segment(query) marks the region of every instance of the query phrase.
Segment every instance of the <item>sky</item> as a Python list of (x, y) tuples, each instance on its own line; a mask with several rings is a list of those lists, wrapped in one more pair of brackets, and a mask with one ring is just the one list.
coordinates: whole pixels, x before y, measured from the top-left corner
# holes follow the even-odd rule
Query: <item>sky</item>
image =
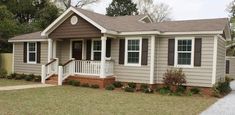
[[(162, 2), (169, 5), (171, 8), (171, 12), (170, 17), (174, 20), (179, 20), (198, 19), (217, 18), (221, 18), (228, 17), (229, 14), (228, 13), (226, 10), (227, 7), (232, 0), (154, 0), (155, 3)], [(106, 7), (110, 4), (112, 0), (100, 0), (99, 2), (91, 5), (86, 6), (85, 8), (87, 8), (98, 13), (105, 14), (106, 11)], [(73, 0), (75, 1), (77, 0)]]

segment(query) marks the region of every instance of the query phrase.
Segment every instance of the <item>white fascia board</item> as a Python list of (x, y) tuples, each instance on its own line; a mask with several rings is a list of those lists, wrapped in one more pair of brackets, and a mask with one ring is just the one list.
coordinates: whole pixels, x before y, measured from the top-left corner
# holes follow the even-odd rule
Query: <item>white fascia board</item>
[(48, 41), (48, 39), (31, 39), (27, 40), (8, 40), (8, 42), (35, 42)]
[(148, 18), (152, 24), (153, 22), (149, 15), (147, 15), (142, 18), (138, 20), (142, 22), (144, 20), (142, 19)]
[(138, 32), (121, 32), (117, 35), (143, 35), (146, 34), (144, 35), (156, 34), (160, 34), (160, 32), (158, 31), (138, 31), (140, 32), (136, 31)]
[(211, 35), (216, 34), (221, 34), (224, 32), (222, 31), (197, 31), (193, 32), (164, 32), (159, 35), (185, 35), (198, 34), (203, 34), (208, 35), (213, 34)]

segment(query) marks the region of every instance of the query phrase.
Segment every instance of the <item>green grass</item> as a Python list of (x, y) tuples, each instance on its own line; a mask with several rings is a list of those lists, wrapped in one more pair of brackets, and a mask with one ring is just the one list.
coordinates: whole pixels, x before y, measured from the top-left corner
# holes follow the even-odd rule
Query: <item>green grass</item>
[(86, 88), (67, 86), (57, 86), (55, 87), (41, 88), (20, 90), (12, 91), (4, 91), (0, 92), (0, 113), (4, 115), (11, 115), (15, 114), (26, 115), (50, 115), (54, 114), (59, 115), (159, 115), (193, 115), (198, 114), (204, 110), (218, 99), (214, 98), (195, 96), (190, 97), (170, 96), (155, 94), (133, 93), (122, 92), (116, 91), (109, 91), (97, 89)]
[(6, 79), (0, 79), (0, 87), (3, 86), (10, 86), (19, 85), (23, 85), (32, 84), (36, 82), (31, 82), (22, 80), (18, 80)]

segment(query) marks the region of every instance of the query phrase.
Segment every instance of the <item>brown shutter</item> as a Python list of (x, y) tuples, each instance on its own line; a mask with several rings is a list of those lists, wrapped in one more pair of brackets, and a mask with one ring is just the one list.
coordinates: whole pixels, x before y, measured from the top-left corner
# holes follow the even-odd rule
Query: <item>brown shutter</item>
[(174, 60), (175, 46), (175, 39), (168, 39), (168, 65), (169, 65), (173, 66), (174, 64)]
[(108, 38), (106, 42), (106, 57), (111, 57), (111, 38)]
[(27, 42), (24, 42), (23, 53), (23, 62), (26, 63), (27, 63)]
[(124, 64), (125, 54), (125, 39), (120, 39), (119, 42), (119, 64)]
[(40, 63), (41, 55), (41, 42), (37, 42), (37, 63)]
[(91, 60), (91, 40), (87, 40), (87, 45), (86, 54), (86, 58), (87, 60)]
[(142, 53), (141, 57), (142, 55), (141, 61), (141, 65), (147, 65), (148, 57), (148, 39), (142, 39)]
[(226, 74), (229, 74), (230, 72), (230, 61), (228, 60), (226, 60)]
[(202, 39), (200, 38), (195, 38), (195, 43), (194, 56), (194, 66), (201, 66), (201, 53), (202, 43)]

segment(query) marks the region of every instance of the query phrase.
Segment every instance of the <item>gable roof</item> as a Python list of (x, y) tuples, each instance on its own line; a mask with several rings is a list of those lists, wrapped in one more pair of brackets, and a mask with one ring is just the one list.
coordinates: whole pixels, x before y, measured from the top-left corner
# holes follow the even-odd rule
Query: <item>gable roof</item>
[(37, 31), (37, 32), (30, 33), (16, 36), (11, 38), (9, 41), (9, 42), (20, 41), (36, 41), (34, 40), (41, 41), (47, 41), (47, 39), (42, 37), (41, 36), (41, 31)]
[(187, 33), (189, 34), (194, 32), (194, 34), (223, 34), (224, 30), (226, 30), (226, 33), (228, 37), (230, 34), (229, 25), (229, 21), (227, 18), (209, 19), (192, 20), (174, 21), (170, 21), (155, 23), (144, 23), (144, 22), (140, 20), (149, 15), (122, 16), (112, 17), (101, 14), (95, 13), (91, 11), (86, 10), (79, 8), (71, 7), (67, 10), (58, 18), (42, 32), (36, 32), (28, 34), (18, 36), (11, 38), (11, 40), (28, 39), (44, 39), (40, 36), (46, 36), (56, 28), (65, 20), (74, 13), (75, 13), (83, 18), (96, 27), (101, 30), (101, 33), (103, 33), (115, 35), (121, 35), (154, 34), (161, 34), (163, 35), (171, 33), (175, 34), (176, 33), (184, 34)]

